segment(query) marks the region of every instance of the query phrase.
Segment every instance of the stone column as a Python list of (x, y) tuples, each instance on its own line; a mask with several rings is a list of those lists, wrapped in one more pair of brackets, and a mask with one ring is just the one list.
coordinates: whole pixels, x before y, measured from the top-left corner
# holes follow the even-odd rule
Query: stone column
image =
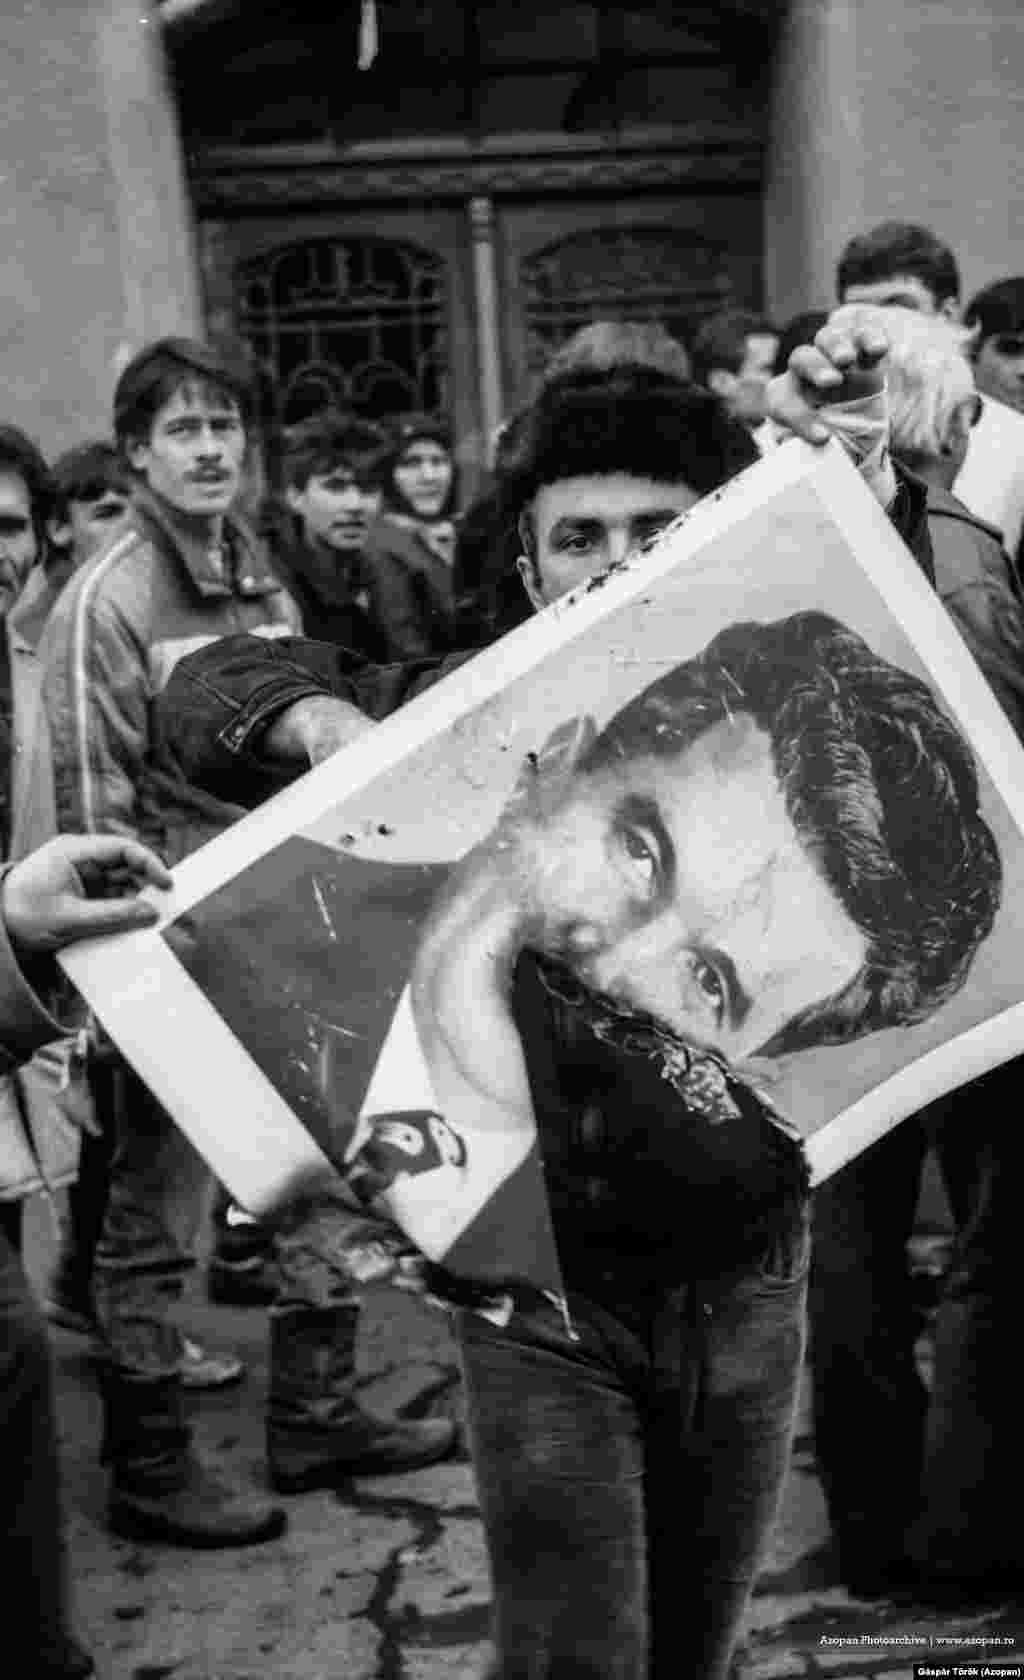
[(167, 86), (159, 22), (146, 0), (33, 0), (33, 5), (9, 8), (0, 37), (0, 108), (3, 112), (0, 211), (3, 245), (0, 332), (1, 417), (30, 431), (50, 455), (84, 438), (109, 432), (112, 389), (123, 362), (152, 336), (199, 331), (201, 321), (191, 221), (174, 110)]
[(501, 370), (499, 316), (494, 237), (494, 211), (491, 199), (485, 196), (471, 198), (469, 205), (473, 251), (474, 280), (480, 384), (480, 408), (484, 438), (484, 461), (489, 462), (495, 434), (504, 417)]
[(766, 302), (780, 321), (803, 309), (832, 304), (836, 257), (848, 237), (888, 218), (922, 222), (952, 245), (961, 267), (965, 300), (984, 283), (1024, 270), (1024, 154), (1019, 143), (1024, 127), (1024, 6), (1013, 0), (818, 0), (790, 0), (776, 61), (765, 201)]

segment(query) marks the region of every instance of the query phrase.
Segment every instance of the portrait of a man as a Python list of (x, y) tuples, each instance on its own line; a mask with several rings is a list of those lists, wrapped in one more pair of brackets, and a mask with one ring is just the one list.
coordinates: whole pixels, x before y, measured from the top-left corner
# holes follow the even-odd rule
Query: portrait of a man
[[(183, 1126), (204, 1108), (192, 1061), (166, 1064), (138, 998), (158, 987), (230, 1083), (246, 1125), (207, 1127), (199, 1143), (246, 1206), (271, 1206), (296, 1176), (342, 1161), (426, 1257), (477, 1281), (516, 1276), (558, 1290), (551, 1216), (579, 1191), (567, 1164), (578, 1146), (595, 1162), (589, 1195), (606, 1182), (647, 1207), (646, 1241), (675, 1241), (681, 1222), (675, 1185), (690, 1184), (705, 1229), (710, 1181), (733, 1184), (740, 1155), (762, 1174), (743, 1221), (752, 1231), (785, 1163), (775, 1137), (801, 1138), (809, 1172), (828, 1175), (909, 1113), (1010, 1054), (1024, 1039), (1024, 807), (1019, 745), (933, 593), (843, 463), (782, 452), (680, 518), (651, 549), (554, 602), (384, 718), (178, 868), (174, 906), (143, 952), (99, 953), (90, 964)], [(345, 683), (280, 658), (252, 690), (253, 716), (278, 693), (351, 708)], [(216, 751), (225, 776), (234, 764), (233, 715)]]
[(977, 772), (968, 743), (921, 680), (876, 656), (858, 635), (821, 613), (800, 613), (772, 624), (737, 624), (724, 631), (701, 653), (652, 685), (615, 717), (581, 760), (573, 789), (551, 826), (547, 862), (538, 854), (543, 948), (563, 956), (593, 985), (732, 1059), (849, 1040), (880, 1028), (919, 1021), (955, 993), (993, 922), (1000, 898), (1001, 865), (994, 837), (980, 812)]
[(864, 639), (823, 612), (800, 612), (770, 623), (734, 623), (627, 703), (602, 731), (564, 731), (529, 771), (496, 831), (456, 869), (436, 909), (417, 962), (414, 1002), (432, 1070), (458, 1112), (492, 1113), (495, 1126), (529, 1105), (521, 1050), (512, 1039), (507, 987), (511, 965), (524, 948), (563, 965), (595, 1002), (733, 1067), (754, 1056), (772, 1058), (923, 1021), (958, 992), (999, 908), (1003, 869), (996, 840), (979, 807), (978, 775), (970, 745), (924, 681), (874, 653)]

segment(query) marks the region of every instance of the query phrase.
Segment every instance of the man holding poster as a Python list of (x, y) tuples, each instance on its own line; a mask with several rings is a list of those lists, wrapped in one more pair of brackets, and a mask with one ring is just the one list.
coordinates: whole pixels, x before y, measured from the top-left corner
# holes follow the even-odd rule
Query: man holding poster
[[(694, 1673), (726, 1674), (732, 1645), (784, 1474), (802, 1346), (806, 1261), (805, 1172), (798, 1148), (742, 1064), (751, 1051), (872, 1031), (888, 1021), (917, 1018), (955, 988), (985, 936), (1000, 882), (998, 854), (979, 820), (969, 753), (922, 686), (827, 620), (797, 663), (804, 676), (831, 645), (850, 665), (877, 669), (888, 701), (896, 698), (942, 743), (932, 794), (947, 783), (957, 790), (950, 811), (947, 862), (970, 839), (982, 886), (965, 894), (959, 950), (916, 976), (904, 963), (869, 960), (866, 934), (839, 884), (845, 865), (818, 866), (788, 826), (778, 793), (772, 794), (755, 700), (745, 705), (737, 669), (681, 750), (692, 754), (686, 799), (703, 789), (703, 819), (715, 850), (735, 860), (733, 935), (682, 940), (687, 960), (671, 972), (685, 984), (673, 1003), (661, 993), (662, 965), (653, 955), (667, 922), (651, 912), (677, 877), (681, 847), (663, 774), (649, 764), (645, 786), (606, 792), (609, 806), (591, 885), (613, 920), (617, 893), (637, 925), (595, 935), (595, 906), (567, 906), (559, 955), (575, 951), (579, 969), (535, 958), (518, 960), (509, 1033), (473, 984), (473, 1022), (487, 1018), (486, 1071), (493, 1079), (509, 1046), (519, 1085), (494, 1093), (506, 1113), (533, 1105), (559, 1251), (569, 1291), (583, 1286), (583, 1301), (569, 1297), (575, 1343), (550, 1304), (521, 1297), (512, 1320), (498, 1325), (467, 1311), (460, 1319), (497, 1599), (503, 1676), (534, 1676), (558, 1660), (604, 1677), (677, 1672), (682, 1651)], [(611, 379), (568, 379), (539, 401), (524, 469), (523, 570), (540, 606), (617, 556), (714, 482), (711, 411), (700, 434), (699, 404), (686, 395), (686, 433), (667, 472), (664, 410), (652, 425), (651, 382), (620, 370)], [(397, 672), (326, 681), (313, 643), (265, 654), (227, 643), (187, 663), (168, 695), (170, 724), (187, 769), (239, 799), (266, 791), (275, 748), (299, 765), (358, 726), (358, 715), (331, 692), (364, 701), (378, 716), (409, 690)], [(780, 926), (793, 890), (835, 936), (803, 962), (755, 976), (743, 918)], [(425, 1046), (436, 1082), (446, 1083), (425, 1011), (433, 981), (428, 940), (414, 988)], [(885, 349), (849, 339), (834, 347), (836, 361), (873, 366)], [(769, 859), (758, 851), (762, 818), (739, 806), (779, 800)], [(746, 638), (756, 668), (758, 634), (806, 631), (800, 624), (755, 627)], [(727, 784), (730, 833), (714, 828)], [(897, 761), (916, 737), (892, 732)], [(224, 705), (241, 670), (245, 700)], [(693, 1588), (692, 1610), (678, 1604), (683, 1577)]]

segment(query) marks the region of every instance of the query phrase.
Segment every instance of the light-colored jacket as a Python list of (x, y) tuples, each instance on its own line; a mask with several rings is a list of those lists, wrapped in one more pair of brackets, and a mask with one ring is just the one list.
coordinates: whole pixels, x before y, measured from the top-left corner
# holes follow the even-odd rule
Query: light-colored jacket
[(154, 703), (181, 655), (239, 630), (269, 636), (295, 634), (301, 625), (298, 610), (273, 573), (261, 547), (240, 521), (225, 520), (229, 560), (209, 554), (187, 522), (151, 491), (135, 492), (130, 525), (108, 548), (85, 563), (65, 587), (48, 620), (39, 650), (43, 665), (43, 695), (50, 726), (57, 822), (60, 831), (115, 833), (143, 840), (172, 866), (225, 826), (225, 817), (198, 791), (166, 773), (154, 724)]
[[(7, 1069), (0, 1054), (0, 1200), (16, 1200), (41, 1189), (56, 1190), (74, 1179), (77, 1171), (82, 1128), (93, 1125), (91, 1100), (75, 1037), (53, 1031), (42, 1048), (28, 1059), (18, 1055), (18, 1067)], [(34, 568), (4, 623), (11, 677), (12, 709), (12, 745), (10, 766), (10, 859), (18, 860), (57, 833), (51, 747), (42, 694), (42, 669), (38, 654), (39, 638), (66, 576), (39, 566)], [(7, 988), (10, 965), (4, 966), (6, 943), (0, 944), (0, 973)], [(15, 1000), (28, 991), (21, 981), (11, 981)]]

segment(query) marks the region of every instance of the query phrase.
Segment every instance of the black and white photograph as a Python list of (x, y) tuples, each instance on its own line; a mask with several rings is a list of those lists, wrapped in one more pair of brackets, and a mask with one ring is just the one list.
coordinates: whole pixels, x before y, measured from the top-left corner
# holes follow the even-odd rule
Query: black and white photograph
[(491, 0), (46, 0), (5, 7), (0, 32), (7, 323), (0, 439), (0, 942), (5, 1030), (0, 1036), (0, 1564), (13, 1680), (871, 1680), (1019, 1674), (1024, 1663), (1023, 1469), (1016, 1398), (1024, 1017), (1024, 262), (1018, 226), (1024, 14), (1014, 0), (585, 0), (501, 8)]

